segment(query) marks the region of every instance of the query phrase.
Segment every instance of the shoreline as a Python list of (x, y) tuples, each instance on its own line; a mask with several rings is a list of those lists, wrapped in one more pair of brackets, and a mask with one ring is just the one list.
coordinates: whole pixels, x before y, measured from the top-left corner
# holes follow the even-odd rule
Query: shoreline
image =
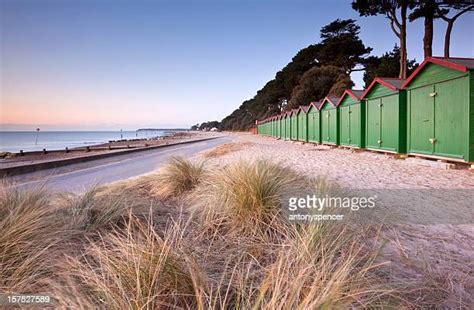
[(19, 168), (27, 165), (46, 164), (50, 162), (86, 158), (98, 156), (105, 156), (113, 154), (121, 154), (128, 151), (138, 151), (144, 149), (150, 149), (154, 147), (202, 139), (217, 136), (212, 134), (199, 132), (175, 132), (175, 133), (157, 138), (114, 141), (98, 144), (93, 146), (73, 148), (68, 150), (63, 150), (47, 151), (46, 155), (42, 151), (28, 152), (24, 152), (22, 156), (18, 153), (12, 153), (14, 156), (0, 159), (0, 169), (8, 169)]
[[(42, 153), (45, 148), (48, 153), (61, 152), (66, 150), (71, 151), (85, 150), (87, 147), (96, 149), (101, 147), (116, 146), (120, 146), (128, 144), (133, 145), (141, 142), (154, 143), (165, 138), (176, 136), (185, 135), (191, 131), (187, 130), (169, 130), (167, 131), (163, 131), (163, 135), (159, 135), (147, 137), (126, 137), (122, 139), (110, 139), (110, 138), (97, 141), (89, 141), (87, 140), (70, 142), (70, 146), (65, 145), (56, 146), (50, 143), (43, 146), (37, 146), (37, 149), (32, 149), (28, 146), (21, 147), (17, 147), (17, 151), (7, 150), (0, 150), (0, 159), (11, 157), (14, 157), (21, 154), (29, 154)], [(52, 133), (55, 131), (49, 131), (46, 133)], [(65, 131), (58, 131), (59, 133), (63, 133)]]

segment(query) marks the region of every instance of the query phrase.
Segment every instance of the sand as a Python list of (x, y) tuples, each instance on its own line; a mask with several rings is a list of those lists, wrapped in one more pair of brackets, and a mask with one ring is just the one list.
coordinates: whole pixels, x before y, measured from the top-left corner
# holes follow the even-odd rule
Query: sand
[(445, 301), (446, 307), (456, 307), (474, 305), (474, 171), (467, 169), (454, 169), (448, 170), (416, 164), (405, 160), (378, 153), (359, 151), (285, 141), (248, 134), (233, 134), (235, 146), (229, 146), (232, 152), (217, 152), (217, 156), (210, 158), (204, 152), (195, 159), (205, 159), (210, 167), (221, 167), (243, 160), (253, 160), (264, 159), (290, 166), (297, 171), (311, 178), (323, 177), (333, 181), (351, 193), (376, 194), (381, 202), (377, 206), (374, 216), (376, 222), (385, 220), (387, 227), (383, 230), (380, 243), (383, 247), (379, 259), (390, 263), (387, 268), (387, 277), (416, 286), (419, 281), (441, 287), (446, 292)]

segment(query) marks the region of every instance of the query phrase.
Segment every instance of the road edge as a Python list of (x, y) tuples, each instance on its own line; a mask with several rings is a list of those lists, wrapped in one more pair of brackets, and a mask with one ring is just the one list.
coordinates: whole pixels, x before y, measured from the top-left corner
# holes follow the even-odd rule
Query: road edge
[(44, 170), (61, 167), (73, 164), (81, 163), (100, 159), (123, 155), (138, 152), (162, 148), (165, 148), (171, 146), (194, 143), (211, 140), (223, 137), (225, 136), (220, 136), (218, 137), (213, 137), (201, 139), (185, 141), (174, 143), (138, 148), (124, 150), (119, 152), (107, 153), (85, 156), (73, 158), (54, 160), (46, 162), (35, 163), (31, 164), (27, 164), (19, 166), (0, 168), (0, 177), (6, 177), (34, 172)]

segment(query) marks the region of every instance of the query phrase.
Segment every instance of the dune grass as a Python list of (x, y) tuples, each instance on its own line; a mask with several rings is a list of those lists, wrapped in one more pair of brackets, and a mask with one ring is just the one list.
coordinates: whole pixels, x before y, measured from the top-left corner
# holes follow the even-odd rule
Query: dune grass
[(293, 171), (285, 167), (265, 161), (241, 162), (226, 168), (210, 177), (194, 194), (195, 208), (205, 227), (212, 229), (223, 229), (237, 233), (245, 233), (265, 235), (282, 224), (281, 215), (285, 197), (291, 193), (297, 193), (303, 185), (300, 179)]
[(264, 278), (255, 285), (253, 308), (276, 309), (337, 309), (355, 307), (379, 307), (393, 299), (397, 304), (395, 292), (391, 287), (378, 284), (374, 271), (381, 267), (372, 261), (378, 250), (366, 245), (363, 240), (346, 226), (342, 225), (327, 225), (323, 224), (296, 228), (287, 236), (286, 241), (277, 254), (276, 260), (264, 269)]
[(161, 197), (167, 198), (180, 195), (194, 188), (202, 179), (205, 173), (204, 162), (192, 162), (182, 157), (172, 157), (166, 165), (160, 169), (158, 173), (154, 176), (155, 178), (153, 182), (153, 193)]
[(0, 292), (49, 292), (55, 300), (55, 306), (62, 308), (157, 309), (314, 309), (402, 307), (411, 308), (421, 299), (429, 306), (441, 305), (442, 301), (428, 302), (433, 290), (425, 294), (422, 285), (416, 294), (405, 294), (399, 283), (389, 283), (383, 273), (386, 262), (378, 260), (380, 223), (375, 225), (325, 222), (317, 224), (289, 223), (281, 209), (286, 207), (288, 196), (311, 190), (319, 195), (332, 192), (336, 186), (327, 180), (310, 180), (299, 175), (289, 168), (266, 161), (241, 162), (207, 173), (203, 165), (174, 157), (167, 166), (156, 175), (151, 175), (103, 188), (94, 188), (81, 195), (54, 195), (43, 190), (20, 191), (4, 185), (0, 199)]
[(35, 287), (35, 281), (51, 274), (51, 261), (56, 256), (61, 243), (67, 236), (65, 229), (65, 221), (57, 217), (58, 209), (51, 204), (48, 193), (41, 188), (26, 192), (7, 188), (3, 185), (0, 195), (0, 291), (18, 291), (23, 292)]
[[(153, 223), (149, 221), (144, 222), (130, 216), (125, 227), (121, 229), (115, 229), (105, 234), (100, 234), (100, 240), (87, 242), (83, 255), (76, 257), (69, 257), (60, 267), (63, 271), (63, 275), (59, 282), (52, 282), (50, 285), (61, 306), (79, 308), (92, 308), (102, 304), (114, 309), (151, 309), (172, 307), (191, 308), (199, 304), (197, 299), (202, 295), (201, 290), (206, 290), (206, 280), (191, 257), (179, 251), (182, 234), (181, 225), (172, 225), (167, 229), (164, 240), (156, 232), (153, 227)], [(63, 288), (64, 283), (72, 283), (77, 289), (75, 296)], [(79, 300), (77, 295), (86, 297)]]

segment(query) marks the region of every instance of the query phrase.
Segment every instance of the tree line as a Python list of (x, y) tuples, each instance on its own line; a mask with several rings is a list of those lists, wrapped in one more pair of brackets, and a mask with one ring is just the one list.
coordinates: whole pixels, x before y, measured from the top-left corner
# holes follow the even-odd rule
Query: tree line
[(432, 56), (433, 24), (434, 19), (441, 19), (447, 23), (444, 42), (444, 57), (450, 57), (450, 39), (455, 21), (468, 12), (474, 11), (474, 0), (463, 1), (457, 0), (440, 1), (434, 0), (354, 0), (351, 7), (362, 16), (385, 16), (398, 42), (392, 50), (380, 56), (370, 55), (372, 48), (365, 45), (359, 37), (360, 28), (353, 19), (338, 19), (321, 28), (320, 33), (320, 42), (301, 49), (284, 68), (276, 73), (275, 78), (265, 84), (254, 97), (243, 102), (241, 106), (220, 122), (214, 121), (193, 126), (193, 128), (205, 128), (210, 125), (225, 130), (246, 130), (254, 126), (257, 120), (319, 100), (328, 94), (340, 96), (345, 89), (354, 86), (349, 74), (355, 71), (364, 71), (364, 80), (366, 88), (375, 76), (406, 78), (418, 65), (415, 60), (409, 59), (406, 45), (407, 23), (422, 18), (424, 22), (423, 48), (425, 57)]

